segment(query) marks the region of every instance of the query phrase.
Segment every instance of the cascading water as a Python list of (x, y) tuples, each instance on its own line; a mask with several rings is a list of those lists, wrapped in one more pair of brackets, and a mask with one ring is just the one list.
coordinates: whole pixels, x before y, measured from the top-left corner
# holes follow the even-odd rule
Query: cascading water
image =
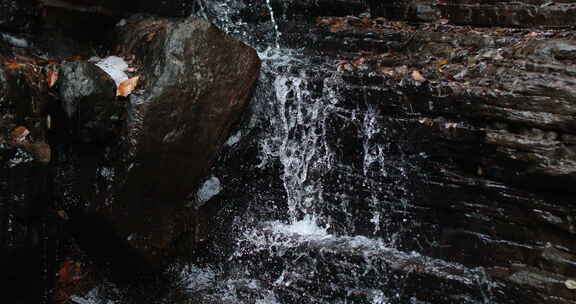
[[(241, 20), (239, 12), (246, 5), (233, 1), (200, 1), (200, 16), (209, 18), (223, 30), (255, 47), (262, 60), (262, 70), (249, 113), (238, 133), (231, 137), (211, 177), (198, 195), (202, 204), (213, 204), (216, 199), (223, 207), (219, 215), (225, 221), (221, 239), (212, 251), (216, 257), (206, 265), (199, 266), (189, 265), (181, 276), (189, 294), (188, 303), (245, 303), (267, 304), (280, 303), (430, 303), (442, 296), (443, 282), (435, 277), (461, 282), (465, 290), (480, 290), (475, 296), (461, 295), (445, 303), (482, 303), (488, 300), (482, 272), (431, 259), (414, 252), (403, 252), (402, 243), (413, 231), (409, 212), (411, 196), (408, 187), (411, 165), (398, 147), (400, 134), (390, 128), (395, 124), (372, 102), (367, 100), (366, 92), (375, 88), (348, 83), (337, 70), (335, 58), (307, 55), (301, 50), (282, 47), (278, 21), (269, 0), (265, 2), (271, 18), (266, 22), (250, 24)], [(434, 274), (427, 300), (414, 296), (421, 282), (411, 276), (412, 271)], [(351, 92), (360, 92), (355, 99), (351, 100)]]
[[(376, 106), (365, 100), (347, 100), (342, 92), (351, 88), (336, 70), (335, 59), (303, 55), (299, 50), (280, 47), (279, 28), (271, 4), (267, 1), (271, 22), (253, 26), (243, 22), (229, 23), (237, 16), (233, 10), (242, 6), (224, 2), (206, 3), (207, 11), (217, 12), (215, 23), (230, 34), (251, 44), (258, 50), (263, 63), (261, 75), (252, 105), (251, 114), (239, 133), (229, 139), (229, 147), (215, 172), (224, 186), (218, 196), (231, 198), (225, 204), (246, 206), (233, 218), (231, 247), (220, 252), (223, 256), (220, 262), (204, 268), (193, 267), (189, 269), (189, 286), (200, 303), (424, 303), (404, 291), (405, 274), (397, 272), (394, 265), (425, 258), (416, 253), (404, 253), (393, 248), (399, 244), (398, 239), (409, 234), (411, 230), (407, 208), (410, 198), (407, 188), (408, 164), (401, 153), (396, 153), (388, 139), (394, 135), (385, 127), (387, 119)], [(227, 160), (242, 157), (247, 146), (258, 151), (256, 162), (241, 168), (256, 175), (248, 181), (228, 170)], [(263, 39), (245, 34), (266, 32), (270, 28), (276, 33)], [(452, 267), (439, 262), (430, 262), (432, 268)]]

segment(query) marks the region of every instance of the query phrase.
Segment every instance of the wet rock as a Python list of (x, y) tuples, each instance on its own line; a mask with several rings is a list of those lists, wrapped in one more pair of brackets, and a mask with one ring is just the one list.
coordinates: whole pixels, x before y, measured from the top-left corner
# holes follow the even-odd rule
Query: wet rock
[[(290, 235), (274, 235), (269, 227), (261, 227), (250, 235), (256, 245), (234, 255), (231, 261), (236, 262), (234, 271), (241, 273), (253, 271), (253, 275), (265, 284), (264, 288), (272, 290), (283, 298), (293, 301), (303, 301), (320, 298), (328, 302), (343, 298), (353, 299), (359, 302), (370, 302), (376, 299), (393, 299), (399, 302), (434, 303), (462, 303), (463, 298), (468, 303), (481, 303), (486, 300), (496, 303), (515, 303), (507, 301), (511, 298), (524, 303), (540, 303), (551, 298), (521, 288), (523, 284), (538, 275), (517, 269), (512, 275), (519, 285), (504, 284), (500, 281), (489, 283), (485, 281), (488, 275), (482, 268), (471, 269), (459, 264), (437, 260), (415, 253), (406, 253), (390, 248), (379, 242), (363, 237), (301, 236), (296, 234)], [(264, 245), (269, 242), (278, 250), (269, 250)], [(557, 287), (563, 286), (562, 280), (549, 284)], [(376, 275), (386, 273), (385, 279), (376, 279)], [(250, 264), (251, 260), (263, 261), (255, 265)], [(274, 273), (274, 269), (282, 269), (281, 273)]]
[(254, 50), (244, 44), (230, 38), (206, 21), (198, 20), (174, 20), (152, 18), (128, 21), (121, 35), (121, 54), (135, 56), (135, 63), (141, 76), (139, 87), (131, 94), (130, 127), (129, 134), (134, 145), (134, 162), (121, 194), (110, 212), (114, 222), (123, 237), (130, 237), (130, 242), (150, 258), (157, 259), (183, 230), (184, 223), (192, 218), (195, 211), (186, 207), (185, 199), (192, 199), (201, 180), (207, 173), (219, 150), (228, 137), (234, 125), (246, 107), (258, 76), (259, 60)]
[(573, 25), (576, 21), (574, 14), (576, 7), (573, 3), (559, 2), (529, 1), (517, 1), (513, 3), (506, 1), (492, 1), (488, 3), (481, 1), (462, 1), (458, 3), (452, 2), (412, 0), (412, 1), (384, 1), (372, 7), (372, 16), (382, 16), (395, 19), (430, 22), (445, 19), (451, 23), (460, 25), (526, 27), (536, 25), (566, 27)]
[(68, 120), (69, 129), (76, 140), (87, 143), (106, 143), (117, 139), (123, 116), (123, 105), (115, 100), (116, 86), (114, 80), (100, 68), (89, 62), (78, 61), (61, 64), (58, 86), (62, 109)]
[(181, 0), (169, 1), (140, 0), (136, 7), (138, 12), (142, 12), (159, 16), (172, 17), (188, 17), (191, 13), (196, 7), (196, 1)]
[[(572, 202), (575, 178), (574, 153), (575, 73), (573, 55), (575, 37), (570, 29), (541, 30), (537, 28), (463, 27), (449, 24), (457, 19), (466, 24), (478, 23), (519, 26), (512, 18), (524, 18), (520, 11), (533, 8), (540, 12), (564, 5), (522, 1), (515, 4), (473, 5), (479, 1), (454, 2), (414, 1), (383, 3), (379, 8), (388, 10), (387, 17), (395, 19), (350, 17), (318, 18), (312, 28), (292, 27), (297, 33), (282, 32), (282, 37), (292, 46), (305, 46), (313, 54), (335, 56), (333, 69), (344, 79), (338, 90), (350, 104), (345, 105), (346, 109), (358, 110), (367, 105), (384, 113), (380, 127), (404, 134), (398, 137), (387, 135), (386, 142), (398, 149), (388, 153), (409, 158), (409, 164), (402, 166), (410, 180), (407, 185), (411, 203), (401, 208), (408, 214), (396, 219), (393, 210), (386, 215), (392, 223), (413, 215), (416, 229), (406, 238), (425, 243), (435, 240), (437, 245), (405, 244), (430, 256), (472, 267), (486, 267), (488, 276), (519, 292), (531, 293), (539, 302), (572, 303), (575, 297), (564, 286), (574, 270), (574, 215), (576, 211)], [(349, 131), (345, 120), (338, 119), (334, 127), (344, 144), (332, 146), (343, 160), (349, 156), (351, 167), (361, 162), (362, 151), (347, 152), (346, 147), (361, 147), (361, 134), (344, 137)], [(455, 15), (461, 10), (504, 10), (498, 20), (490, 14)], [(542, 20), (536, 13), (528, 24), (556, 24), (552, 14)], [(290, 38), (303, 36), (309, 38), (304, 42)], [(414, 78), (414, 70), (427, 81)], [(402, 231), (402, 227), (391, 226), (390, 231)], [(378, 183), (387, 183), (387, 179), (378, 176)], [(503, 298), (494, 302), (509, 303), (509, 299)], [(451, 6), (449, 15), (443, 10)], [(341, 183), (342, 176), (334, 179)]]
[[(367, 12), (368, 8), (367, 4), (365, 0), (299, 0), (289, 1), (273, 0), (268, 2), (273, 11), (280, 12), (287, 18), (308, 18), (312, 16), (337, 16), (358, 15)], [(270, 20), (269, 10), (267, 1), (251, 0), (247, 0), (244, 8), (242, 12), (244, 19), (253, 21), (260, 20)]]
[[(19, 61), (14, 58), (0, 58), (0, 262), (3, 272), (0, 283), (5, 289), (6, 300), (15, 302), (24, 299), (34, 302), (40, 302), (46, 291), (50, 289), (52, 277), (48, 274), (44, 275), (37, 271), (49, 259), (54, 258), (55, 248), (53, 240), (48, 238), (56, 227), (49, 223), (48, 215), (52, 200), (49, 178), (49, 163), (51, 159), (51, 148), (46, 142), (47, 126), (46, 121), (48, 104), (47, 87), (42, 68), (29, 61)], [(28, 286), (30, 293), (24, 294), (15, 291), (22, 286)]]
[(123, 2), (107, 0), (103, 1), (87, 0), (43, 0), (43, 4), (48, 7), (63, 9), (68, 11), (72, 11), (107, 16), (120, 16), (138, 12), (152, 14), (157, 16), (172, 17), (188, 17), (195, 7), (195, 1), (178, 0), (170, 1), (162, 1), (140, 0), (128, 2)]
[(0, 31), (21, 32), (32, 32), (38, 24), (40, 13), (39, 1), (35, 0), (2, 0), (0, 3)]

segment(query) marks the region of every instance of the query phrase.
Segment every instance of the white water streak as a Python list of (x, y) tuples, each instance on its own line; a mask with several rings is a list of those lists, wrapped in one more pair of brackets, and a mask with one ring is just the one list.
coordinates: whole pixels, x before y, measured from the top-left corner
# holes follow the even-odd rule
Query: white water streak
[(266, 0), (268, 11), (269, 9), (270, 18), (275, 31), (275, 44), (276, 48), (280, 48), (280, 39), (281, 33), (279, 30), (278, 24), (275, 18), (274, 11), (271, 4), (271, 0)]

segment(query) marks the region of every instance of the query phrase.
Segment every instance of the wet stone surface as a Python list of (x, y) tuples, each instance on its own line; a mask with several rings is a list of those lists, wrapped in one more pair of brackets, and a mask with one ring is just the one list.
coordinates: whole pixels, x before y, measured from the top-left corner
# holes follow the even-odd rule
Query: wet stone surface
[[(277, 22), (281, 46), (300, 48), (311, 58), (323, 58), (332, 66), (323, 70), (336, 72), (338, 101), (327, 106), (328, 117), (322, 132), (334, 163), (330, 172), (305, 171), (311, 179), (302, 183), (315, 190), (313, 179), (319, 176), (326, 181), (319, 197), (338, 206), (325, 212), (338, 219), (332, 230), (387, 237), (392, 233), (404, 235), (399, 245), (404, 250), (417, 250), (429, 256), (485, 270), (488, 277), (528, 297), (522, 301), (573, 303), (575, 295), (564, 284), (573, 277), (575, 206), (572, 201), (575, 174), (573, 146), (574, 82), (572, 51), (576, 39), (572, 30), (572, 2), (552, 3), (535, 1), (505, 2), (391, 1), (380, 6), (366, 7), (364, 17), (357, 14), (352, 0), (348, 17), (319, 17), (313, 13), (287, 16)], [(315, 68), (292, 74), (281, 69), (278, 74), (298, 84), (285, 88), (296, 96), (286, 99), (294, 103), (316, 89), (328, 93), (326, 81)], [(370, 202), (391, 200), (385, 210), (389, 223), (368, 223), (368, 217), (374, 214)], [(322, 2), (292, 1), (274, 11), (276, 16), (296, 3), (313, 8)], [(514, 303), (514, 297), (492, 298), (495, 303)], [(288, 112), (294, 105), (287, 103), (286, 112), (305, 116), (307, 112)], [(376, 127), (367, 134), (366, 123)], [(276, 93), (282, 95), (284, 87), (278, 85)], [(408, 228), (400, 223), (407, 220), (411, 223)], [(305, 132), (295, 127), (289, 132)], [(305, 78), (306, 86), (296, 81)], [(316, 166), (326, 165), (314, 159)], [(386, 160), (397, 163), (386, 166)], [(405, 199), (404, 205), (394, 201)], [(378, 152), (378, 147), (389, 153)]]
[[(32, 32), (38, 25), (38, 19), (40, 15), (40, 9), (39, 2), (35, 0), (2, 0), (0, 3), (0, 28), (2, 31), (15, 32)], [(0, 38), (5, 38), (4, 33), (2, 33)]]
[[(121, 39), (114, 52), (131, 62), (131, 76), (141, 75), (141, 80), (128, 98), (115, 97), (113, 82), (86, 60), (91, 48), (83, 45), (80, 59), (65, 60), (71, 53), (47, 45), (48, 51), (30, 50), (23, 41), (0, 37), (0, 97), (0, 242), (3, 266), (9, 267), (2, 286), (16, 286), (26, 281), (35, 292), (4, 295), (10, 300), (51, 301), (50, 287), (58, 284), (57, 296), (65, 301), (73, 294), (92, 294), (101, 274), (119, 288), (119, 301), (152, 302), (183, 292), (179, 301), (210, 303), (268, 302), (355, 303), (576, 303), (576, 295), (570, 287), (576, 270), (574, 183), (576, 177), (575, 38), (573, 1), (363, 1), (240, 1), (238, 15), (227, 16), (228, 22), (243, 20), (254, 26), (253, 37), (272, 38), (287, 54), (259, 50), (267, 64), (259, 77), (255, 53), (202, 21), (139, 17), (125, 20), (116, 30), (115, 6), (102, 11), (90, 1), (62, 1), (81, 6), (58, 6), (66, 12), (88, 5), (97, 16), (102, 13)], [(205, 270), (194, 273), (192, 282), (175, 282), (161, 269), (176, 258), (183, 251), (187, 262), (211, 263)], [(248, 100), (256, 77), (260, 78), (254, 99), (258, 102), (232, 138), (228, 139)], [(7, 23), (0, 12), (0, 28), (11, 33), (30, 30), (28, 23)], [(212, 183), (209, 195), (194, 192), (198, 185)], [(58, 65), (59, 78), (50, 86), (49, 74)], [(96, 84), (69, 92), (65, 89), (84, 82)], [(42, 277), (35, 271), (42, 265), (51, 276)], [(25, 127), (29, 134), (15, 133), (19, 127)], [(284, 47), (299, 48), (297, 56)], [(196, 250), (209, 243), (204, 254)], [(205, 59), (214, 70), (202, 65)]]

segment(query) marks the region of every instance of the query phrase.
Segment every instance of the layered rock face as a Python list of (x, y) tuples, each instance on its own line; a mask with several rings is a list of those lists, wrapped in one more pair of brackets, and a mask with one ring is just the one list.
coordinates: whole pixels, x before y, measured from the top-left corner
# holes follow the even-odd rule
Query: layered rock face
[[(574, 221), (575, 206), (572, 200), (575, 174), (574, 133), (574, 50), (576, 42), (572, 28), (576, 23), (573, 2), (520, 1), (370, 1), (363, 3), (352, 1), (336, 10), (321, 1), (294, 1), (284, 4), (272, 1), (272, 5), (289, 18), (278, 25), (285, 43), (291, 46), (305, 45), (309, 53), (337, 57), (335, 64), (344, 81), (340, 92), (350, 101), (350, 108), (366, 103), (388, 116), (390, 121), (403, 128), (399, 137), (392, 138), (417, 169), (408, 173), (410, 191), (412, 195), (409, 214), (417, 224), (404, 245), (406, 249), (415, 248), (431, 256), (473, 267), (482, 267), (491, 278), (526, 291), (535, 303), (573, 303), (576, 299), (571, 287), (576, 257)], [(350, 145), (356, 145), (362, 135), (351, 129), (336, 131), (345, 134)], [(357, 13), (363, 5), (364, 16)]]

